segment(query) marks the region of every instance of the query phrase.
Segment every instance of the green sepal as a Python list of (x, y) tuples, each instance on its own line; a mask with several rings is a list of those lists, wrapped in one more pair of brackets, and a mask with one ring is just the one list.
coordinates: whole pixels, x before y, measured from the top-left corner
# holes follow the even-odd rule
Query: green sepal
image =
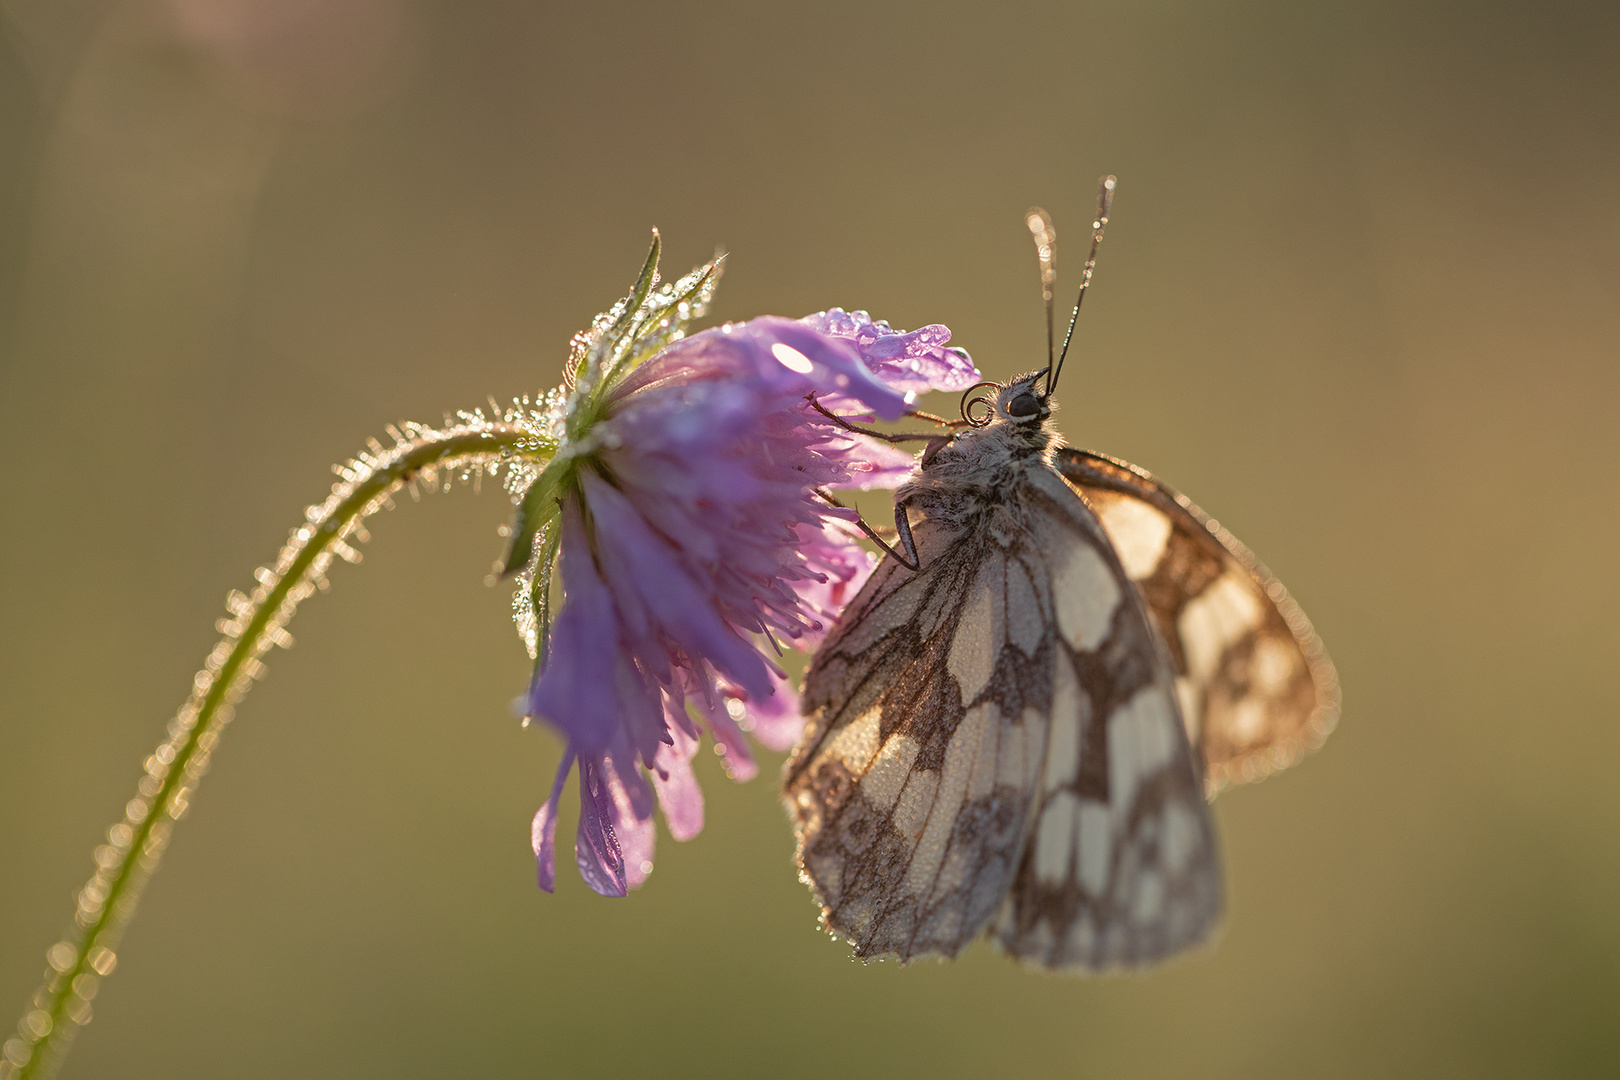
[(525, 568), (533, 558), (535, 537), (558, 515), (563, 485), (577, 462), (567, 458), (554, 458), (528, 488), (519, 507), (508, 552), (501, 574), (503, 579)]
[(614, 337), (623, 332), (641, 311), (642, 306), (651, 291), (656, 278), (661, 249), (661, 236), (657, 229), (653, 229), (653, 238), (646, 261), (622, 313), (609, 334)]
[(535, 613), (536, 627), (536, 656), (534, 678), (538, 679), (548, 660), (550, 631), (552, 619), (551, 580), (560, 545), (561, 527), (553, 527), (548, 530), (530, 587), (531, 604)]
[[(725, 257), (724, 252), (717, 252), (715, 258), (708, 263), (696, 268), (678, 282), (666, 285), (649, 301), (642, 302), (639, 322), (629, 330), (629, 346), (604, 381), (608, 385), (614, 384), (620, 376), (684, 335), (686, 324), (692, 316), (706, 313), (709, 300), (713, 294)], [(688, 318), (670, 318), (660, 326), (660, 320), (684, 303), (690, 306)]]
[(580, 360), (581, 367), (575, 371), (575, 378), (592, 383), (601, 375), (601, 362), (617, 348), (621, 340), (641, 313), (641, 309), (657, 278), (657, 268), (661, 251), (661, 235), (654, 228), (652, 242), (644, 265), (630, 294), (616, 306), (619, 313), (612, 323), (602, 329), (596, 344)]

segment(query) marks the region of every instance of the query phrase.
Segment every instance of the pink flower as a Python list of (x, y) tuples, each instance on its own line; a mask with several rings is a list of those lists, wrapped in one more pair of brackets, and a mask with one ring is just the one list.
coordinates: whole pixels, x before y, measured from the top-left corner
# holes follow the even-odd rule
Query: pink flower
[(853, 512), (830, 506), (817, 491), (890, 482), (910, 468), (912, 458), (889, 445), (850, 433), (809, 406), (808, 395), (889, 420), (903, 415), (911, 394), (928, 386), (960, 390), (978, 378), (966, 354), (944, 348), (949, 331), (936, 325), (906, 335), (837, 309), (798, 321), (769, 316), (705, 331), (667, 346), (602, 393), (592, 424), (568, 435), (557, 460), (573, 463), (554, 487), (560, 507), (560, 579), (565, 598), (529, 698), (529, 710), (564, 732), (569, 744), (550, 797), (533, 820), (533, 841), (542, 889), (553, 888), (556, 807), (565, 775), (578, 762), (582, 806), (575, 854), (582, 877), (600, 894), (621, 896), (644, 880), (653, 863), (653, 805), (660, 804), (673, 837), (686, 840), (702, 829), (704, 803), (690, 765), (703, 732), (717, 741), (733, 778), (746, 779), (757, 773), (747, 733), (773, 749), (790, 746), (801, 725), (797, 699), (776, 659), (780, 646), (811, 648), (869, 571), (874, 559), (854, 541)]

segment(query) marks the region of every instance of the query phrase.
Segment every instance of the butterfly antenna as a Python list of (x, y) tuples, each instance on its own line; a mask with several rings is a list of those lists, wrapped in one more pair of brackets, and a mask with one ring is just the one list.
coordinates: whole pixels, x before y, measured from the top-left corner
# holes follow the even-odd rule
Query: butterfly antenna
[(1108, 220), (1117, 180), (1113, 175), (1102, 177), (1100, 184), (1097, 215), (1094, 221), (1090, 250), (1083, 269), (1082, 279), (1071, 318), (1055, 368), (1048, 376), (1047, 393), (1048, 398), (1055, 389), (1065, 357), (1069, 349), (1080, 309), (1092, 277), (1099, 245)]
[(1026, 214), (1026, 224), (1035, 243), (1039, 262), (1042, 293), (1045, 306), (1048, 353), (1047, 375), (1049, 396), (1054, 356), (1054, 287), (1056, 278), (1055, 263), (1055, 248), (1056, 234), (1050, 216), (1041, 207), (1032, 207)]

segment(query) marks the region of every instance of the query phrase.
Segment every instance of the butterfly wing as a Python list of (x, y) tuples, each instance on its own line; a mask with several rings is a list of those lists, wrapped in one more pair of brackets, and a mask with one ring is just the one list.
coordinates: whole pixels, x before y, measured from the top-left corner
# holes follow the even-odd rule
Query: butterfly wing
[(848, 939), (860, 958), (955, 956), (980, 933), (1004, 899), (1015, 873), (1042, 758), (1050, 693), (1049, 599), (1040, 599), (1032, 582), (1045, 582), (1044, 566), (1025, 549), (1004, 549), (985, 536), (955, 534), (924, 520), (914, 530), (923, 569), (914, 575), (892, 559), (881, 564), (818, 651), (806, 676), (803, 704), (812, 721), (785, 771), (784, 798), (799, 838), (797, 862), (823, 909), (824, 925)]
[(1172, 670), (1144, 606), (1096, 518), (1064, 480), (1042, 469), (1028, 499), (990, 514), (990, 526), (951, 534), (925, 521), (916, 527), (923, 569), (914, 575), (890, 560), (879, 568), (818, 652), (806, 679), (805, 704), (813, 720), (786, 770), (785, 797), (799, 836), (799, 864), (833, 931), (849, 937), (859, 957), (955, 955), (993, 921), (1002, 947), (1044, 967), (1095, 967), (1151, 962), (1205, 936), (1220, 912), (1220, 879), (1211, 829), (1175, 699)]
[(1055, 453), (1056, 465), (1096, 513), (1129, 574), (1145, 598), (1175, 666), (1178, 695), (1192, 741), (1202, 757), (1205, 782), (1210, 796), (1227, 784), (1259, 779), (1291, 764), (1322, 743), (1338, 720), (1340, 696), (1337, 674), (1311, 624), (1287, 592), (1243, 544), (1184, 497), (1135, 466), (1098, 454), (1063, 447)]
[(1103, 969), (1146, 965), (1200, 942), (1211, 932), (1222, 910), (1222, 877), (1196, 759), (1184, 734), (1171, 665), (1146, 606), (1095, 516), (1065, 481), (1049, 471), (1038, 476), (1024, 508), (1033, 543), (1046, 559), (1055, 613), (1048, 745), (1034, 797), (1032, 825), (1013, 884), (991, 930), (1002, 948), (1028, 962), (1051, 968)]

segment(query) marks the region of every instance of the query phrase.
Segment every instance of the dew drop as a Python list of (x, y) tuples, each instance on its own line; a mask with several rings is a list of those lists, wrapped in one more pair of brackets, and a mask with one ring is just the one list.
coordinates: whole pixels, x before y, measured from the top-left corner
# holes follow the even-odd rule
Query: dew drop
[(47, 952), (47, 961), (57, 972), (65, 972), (71, 968), (77, 958), (77, 951), (70, 943), (63, 941), (52, 946)]
[(110, 974), (117, 965), (117, 956), (113, 951), (104, 947), (98, 947), (90, 954), (89, 965), (96, 973), (104, 977)]

